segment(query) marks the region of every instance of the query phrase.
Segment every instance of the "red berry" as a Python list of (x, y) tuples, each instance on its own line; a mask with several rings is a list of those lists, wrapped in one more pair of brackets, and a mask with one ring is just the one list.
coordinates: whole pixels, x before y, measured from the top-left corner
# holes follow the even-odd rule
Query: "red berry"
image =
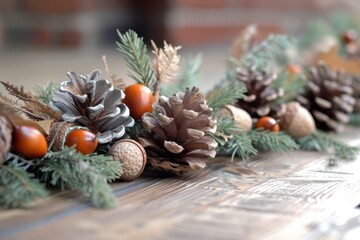
[(261, 128), (274, 132), (279, 132), (280, 128), (279, 125), (275, 119), (271, 117), (267, 116), (266, 116), (259, 119), (256, 125), (256, 128)]
[(357, 38), (357, 32), (353, 29), (352, 29), (345, 31), (342, 35), (342, 39), (345, 44), (347, 44), (355, 42)]
[(288, 63), (287, 68), (288, 73), (293, 74), (299, 74), (302, 70), (301, 66), (297, 64), (289, 64)]
[(154, 100), (152, 92), (149, 88), (144, 85), (140, 84), (135, 84), (127, 87), (124, 92), (126, 96), (123, 100), (123, 103), (126, 104), (130, 111), (130, 115), (136, 120), (141, 119), (142, 115), (146, 112), (152, 112), (152, 105), (154, 102)]
[(14, 126), (12, 136), (12, 147), (14, 151), (27, 158), (42, 158), (46, 154), (48, 145), (45, 137), (39, 130), (34, 127), (30, 126), (21, 125), (19, 126)]
[(66, 137), (65, 144), (66, 146), (71, 147), (75, 145), (75, 149), (85, 155), (88, 154), (92, 153), (96, 150), (98, 143), (98, 141), (95, 134), (89, 131), (82, 129), (76, 129), (69, 132)]

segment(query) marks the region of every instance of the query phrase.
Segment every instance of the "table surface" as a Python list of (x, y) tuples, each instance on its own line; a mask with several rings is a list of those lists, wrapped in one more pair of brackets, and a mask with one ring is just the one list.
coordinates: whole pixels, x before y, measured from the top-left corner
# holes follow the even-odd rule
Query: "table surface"
[[(282, 154), (270, 153), (259, 155), (245, 162), (238, 160), (233, 163), (226, 157), (219, 157), (210, 163), (207, 169), (199, 173), (193, 173), (180, 177), (173, 177), (150, 171), (138, 180), (126, 183), (122, 182), (111, 184), (119, 203), (115, 209), (103, 210), (96, 209), (74, 192), (59, 193), (38, 202), (32, 208), (12, 210), (0, 210), (0, 239), (359, 239), (360, 233), (360, 211), (357, 207), (360, 203), (360, 159), (352, 161), (339, 161), (336, 167), (328, 166), (329, 155), (313, 152), (296, 151)], [(360, 144), (360, 129), (347, 128), (345, 132), (337, 137), (353, 145)]]

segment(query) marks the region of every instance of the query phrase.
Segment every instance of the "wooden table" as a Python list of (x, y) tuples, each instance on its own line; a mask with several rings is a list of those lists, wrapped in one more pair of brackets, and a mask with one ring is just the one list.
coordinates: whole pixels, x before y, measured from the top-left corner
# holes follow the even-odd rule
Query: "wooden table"
[[(157, 172), (150, 172), (136, 181), (128, 183), (116, 183), (112, 185), (118, 200), (117, 209), (101, 210), (92, 208), (87, 201), (79, 199), (78, 194), (68, 192), (56, 194), (39, 202), (33, 208), (17, 210), (0, 210), (0, 239), (180, 239), (360, 239), (360, 209), (356, 208), (360, 202), (360, 161), (341, 161), (334, 168), (328, 165), (329, 155), (311, 152), (297, 151), (285, 154), (265, 153), (245, 162), (230, 163), (228, 158), (219, 157), (205, 170), (197, 174), (189, 174), (180, 178), (162, 175)], [(339, 137), (350, 144), (360, 144), (360, 129), (349, 128)]]

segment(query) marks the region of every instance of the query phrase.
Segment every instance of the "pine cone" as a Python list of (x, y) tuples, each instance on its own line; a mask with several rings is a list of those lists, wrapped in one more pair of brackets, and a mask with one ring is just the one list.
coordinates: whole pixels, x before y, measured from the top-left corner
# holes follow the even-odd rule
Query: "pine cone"
[(205, 167), (207, 158), (215, 158), (217, 143), (213, 138), (207, 135), (208, 132), (214, 132), (216, 129), (216, 121), (212, 120), (212, 110), (206, 103), (204, 95), (199, 92), (199, 88), (187, 89), (185, 93), (180, 92), (168, 98), (164, 96), (160, 98), (159, 102), (154, 104), (154, 108), (158, 114), (147, 113), (143, 115), (143, 127), (147, 130), (140, 133), (139, 142), (143, 145), (147, 152), (148, 156), (148, 160), (153, 167), (162, 169), (169, 172), (180, 174), (193, 170), (197, 170)]
[(114, 89), (111, 83), (104, 79), (99, 79), (100, 72), (99, 70), (95, 70), (85, 77), (81, 75), (79, 76), (73, 72), (68, 72), (69, 81), (62, 82), (60, 86), (59, 91), (54, 94), (50, 104), (54, 110), (60, 111), (62, 114), (62, 120), (69, 122), (74, 122), (79, 125), (84, 126), (94, 133), (98, 134), (99, 143), (107, 143), (124, 135), (126, 126), (133, 126), (134, 121), (129, 115), (129, 110), (126, 105), (121, 103), (121, 101), (125, 95), (120, 89)]
[(10, 151), (11, 143), (11, 137), (12, 139), (11, 131), (10, 127), (7, 121), (4, 117), (0, 116), (0, 166), (3, 164), (9, 151)]
[(317, 127), (319, 129), (327, 131), (334, 131), (338, 132), (342, 130), (345, 123), (347, 123), (349, 119), (349, 115), (353, 110), (355, 100), (352, 95), (354, 90), (351, 87), (351, 79), (342, 73), (333, 71), (323, 63), (320, 63), (316, 66), (310, 68), (308, 72), (306, 90), (303, 96), (297, 98), (298, 102), (308, 109), (313, 116)]
[(354, 112), (356, 113), (360, 113), (360, 76), (355, 76), (352, 81), (352, 83), (351, 85), (353, 89), (353, 97), (354, 97), (356, 101), (354, 107)]
[(275, 79), (275, 75), (271, 75), (264, 71), (256, 71), (255, 66), (251, 66), (245, 69), (237, 68), (237, 78), (239, 81), (244, 83), (247, 89), (247, 92), (243, 98), (237, 101), (236, 105), (241, 108), (248, 112), (252, 118), (260, 118), (264, 116), (270, 116), (277, 119), (285, 112), (285, 106), (282, 104), (274, 104), (274, 101), (283, 96), (283, 89), (273, 89), (272, 83)]

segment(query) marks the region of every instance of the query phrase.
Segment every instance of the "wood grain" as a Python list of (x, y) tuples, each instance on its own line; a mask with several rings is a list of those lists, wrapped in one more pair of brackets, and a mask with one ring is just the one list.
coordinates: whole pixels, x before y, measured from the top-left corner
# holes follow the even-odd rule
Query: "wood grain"
[[(360, 231), (360, 209), (356, 208), (360, 202), (360, 161), (340, 161), (334, 168), (328, 165), (329, 155), (312, 152), (297, 151), (284, 154), (266, 153), (245, 162), (239, 161), (232, 163), (225, 157), (219, 157), (212, 162), (207, 169), (197, 174), (189, 174), (182, 177), (171, 177), (152, 170), (136, 181), (129, 183), (118, 182), (112, 185), (115, 194), (118, 198), (118, 205), (115, 209), (105, 210), (94, 209), (84, 199), (80, 199), (78, 194), (72, 192), (56, 193), (49, 198), (38, 202), (32, 208), (10, 211), (0, 210), (0, 239), (159, 239), (339, 239), (356, 236)], [(349, 128), (340, 138), (352, 144), (360, 144), (359, 129)]]

